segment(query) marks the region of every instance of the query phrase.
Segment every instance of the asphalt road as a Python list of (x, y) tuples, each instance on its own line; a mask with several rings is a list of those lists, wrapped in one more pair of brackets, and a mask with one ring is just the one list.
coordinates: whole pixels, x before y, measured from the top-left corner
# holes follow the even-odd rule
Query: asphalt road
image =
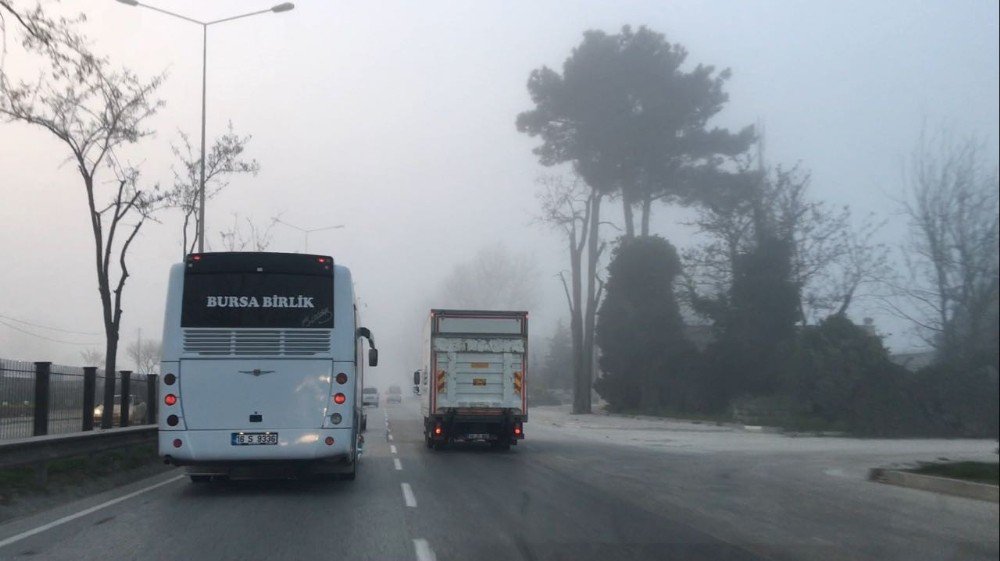
[[(568, 428), (554, 416), (541, 416), (526, 425), (527, 440), (507, 453), (474, 446), (434, 452), (423, 446), (416, 401), (409, 399), (400, 406), (370, 410), (366, 451), (355, 482), (259, 481), (194, 486), (177, 471), (0, 527), (0, 559), (101, 559), (270, 560), (335, 559), (468, 560), (753, 559), (997, 559), (997, 505), (869, 483), (855, 475), (855, 466), (872, 460), (848, 446), (833, 454), (792, 444), (784, 451), (726, 448), (726, 438), (747, 440), (737, 434), (687, 434), (677, 429), (665, 446), (635, 445), (641, 430)], [(627, 433), (628, 445), (613, 435)]]

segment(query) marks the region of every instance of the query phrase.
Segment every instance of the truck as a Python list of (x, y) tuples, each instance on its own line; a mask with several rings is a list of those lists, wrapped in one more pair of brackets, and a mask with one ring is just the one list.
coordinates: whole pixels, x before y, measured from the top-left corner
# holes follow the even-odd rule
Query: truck
[(423, 368), (414, 373), (414, 384), (420, 388), (425, 444), (430, 448), (437, 450), (452, 442), (484, 441), (496, 448), (504, 450), (524, 439), (524, 424), (528, 419), (527, 389), (528, 313), (524, 311), (493, 311), (432, 309), (425, 325), (423, 339)]

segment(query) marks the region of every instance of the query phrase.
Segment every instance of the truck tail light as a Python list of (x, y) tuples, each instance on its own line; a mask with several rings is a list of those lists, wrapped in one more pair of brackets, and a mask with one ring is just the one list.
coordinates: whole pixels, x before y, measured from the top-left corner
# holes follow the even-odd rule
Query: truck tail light
[(442, 427), (439, 424), (435, 426), (434, 430), (434, 434), (437, 435), (441, 435), (443, 431)]

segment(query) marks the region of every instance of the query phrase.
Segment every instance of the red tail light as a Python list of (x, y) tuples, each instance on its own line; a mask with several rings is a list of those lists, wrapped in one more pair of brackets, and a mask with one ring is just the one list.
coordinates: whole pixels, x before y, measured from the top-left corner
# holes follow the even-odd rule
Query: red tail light
[(333, 400), (336, 404), (341, 405), (339, 404), (344, 404), (346, 400), (346, 395), (342, 393), (338, 393), (334, 395)]
[(328, 436), (328, 437), (325, 438), (325, 444), (328, 445), (333, 445), (335, 441), (333, 437)]
[(173, 445), (173, 447), (178, 448), (182, 446), (182, 442), (181, 439), (174, 439), (172, 443)]
[(520, 435), (522, 431), (521, 427), (515, 427), (514, 430), (514, 434), (516, 435)]
[(173, 394), (167, 394), (164, 398), (164, 403), (169, 406), (174, 406), (177, 402), (177, 396)]
[(441, 435), (442, 433), (442, 427), (440, 426), (436, 426), (434, 430), (434, 434), (437, 435)]

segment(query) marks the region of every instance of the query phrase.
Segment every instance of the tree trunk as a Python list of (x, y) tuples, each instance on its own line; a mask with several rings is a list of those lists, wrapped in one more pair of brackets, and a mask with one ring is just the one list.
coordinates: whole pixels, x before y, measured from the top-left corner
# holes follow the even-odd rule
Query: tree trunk
[(589, 411), (589, 402), (585, 400), (585, 396), (589, 396), (589, 388), (585, 385), (586, 380), (583, 357), (585, 351), (583, 338), (582, 277), (582, 247), (578, 247), (574, 236), (570, 241), (572, 289), (571, 306), (571, 331), (573, 355), (572, 360), (573, 384), (574, 390), (573, 413), (581, 413)]
[(591, 210), (588, 244), (587, 283), (586, 307), (584, 325), (581, 380), (577, 380), (580, 388), (586, 383), (586, 390), (581, 397), (580, 410), (573, 412), (580, 413), (591, 413), (591, 389), (593, 384), (596, 314), (598, 305), (597, 298), (597, 272), (599, 253), (599, 231), (601, 194), (595, 194)]
[[(101, 420), (101, 429), (113, 428), (114, 414), (115, 410), (114, 405), (114, 398), (116, 387), (115, 382), (117, 378), (116, 367), (116, 359), (118, 343), (117, 330), (110, 326), (106, 326), (105, 378), (103, 396), (103, 412)], [(122, 399), (126, 399), (123, 395)]]
[(627, 191), (623, 191), (622, 196), (625, 230), (625, 239), (633, 239), (635, 235), (633, 200)]
[(650, 230), (650, 219), (652, 203), (652, 198), (649, 196), (645, 196), (642, 201), (641, 230), (641, 237), (648, 237)]
[(104, 408), (101, 420), (101, 428), (107, 429), (113, 427), (114, 403), (116, 372), (116, 363), (118, 340), (118, 330), (112, 318), (112, 303), (107, 271), (99, 265), (98, 276), (99, 291), (102, 303), (106, 340), (105, 363), (105, 380), (102, 403)]

